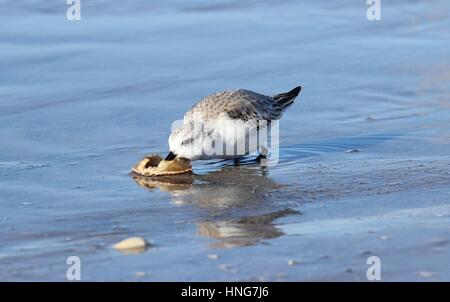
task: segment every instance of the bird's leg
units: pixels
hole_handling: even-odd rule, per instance
[[[259,162],[263,159],[267,159],[267,156],[260,153],[256,158],[255,160]]]
[[[257,158],[256,157],[256,161],[261,162],[262,160],[266,160],[267,159],[268,149],[267,147],[263,146],[260,147],[260,152]]]
[[[260,165],[262,167],[267,167],[268,165],[268,161],[267,157],[268,153],[268,148],[263,146],[260,149],[260,153],[256,159],[257,163],[258,161]]]
[[[259,153],[259,154],[256,158],[255,160],[257,161],[261,161],[263,159],[267,159],[267,155],[262,155],[262,153]]]

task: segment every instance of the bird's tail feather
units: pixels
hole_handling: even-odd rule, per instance
[[[293,103],[295,99],[299,94],[301,90],[301,86],[299,86],[286,93],[278,94],[272,97],[274,101],[282,107],[284,108]]]

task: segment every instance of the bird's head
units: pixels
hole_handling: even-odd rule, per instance
[[[169,138],[169,142],[170,152],[166,159],[170,160],[176,157],[184,157],[189,159],[194,160],[201,157],[203,151],[202,144],[202,126],[192,122],[188,122],[176,129],[172,132]]]

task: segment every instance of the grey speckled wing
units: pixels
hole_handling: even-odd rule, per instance
[[[280,118],[282,113],[282,107],[271,97],[259,94],[252,91],[240,89],[238,90],[227,91],[216,93],[206,97],[195,105],[186,113],[184,118],[186,122],[194,120],[201,120],[205,121],[219,118],[225,115],[231,119],[239,119],[243,121],[276,120]]]

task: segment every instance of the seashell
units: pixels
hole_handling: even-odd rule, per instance
[[[169,161],[163,160],[161,156],[152,154],[146,156],[137,164],[132,168],[133,172],[143,176],[151,177],[156,176],[164,176],[175,175],[188,174],[192,173],[192,167],[189,159],[181,157],[177,157],[174,159]]]
[[[113,245],[113,248],[119,251],[124,251],[122,252],[133,254],[137,254],[145,251],[149,245],[149,243],[144,239],[140,237],[131,237],[117,243]]]

